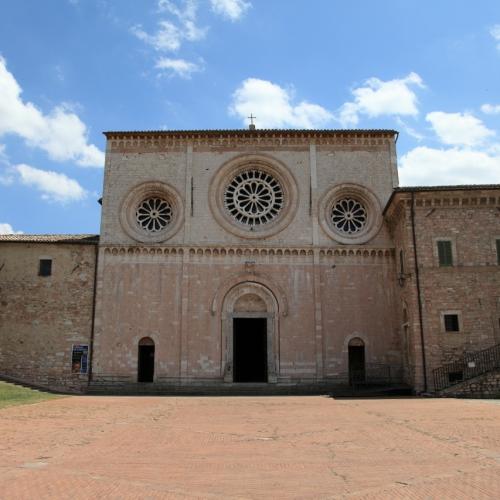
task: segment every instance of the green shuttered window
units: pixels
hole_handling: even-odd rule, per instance
[[[438,250],[439,266],[453,266],[453,262],[452,243],[451,241],[437,241]]]

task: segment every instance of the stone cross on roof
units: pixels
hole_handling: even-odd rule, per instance
[[[255,130],[255,125],[253,121],[256,117],[251,113],[252,114],[248,117],[250,120],[249,129],[251,130]]]

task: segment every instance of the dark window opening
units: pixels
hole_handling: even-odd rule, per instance
[[[500,265],[500,239],[496,239],[496,244],[497,260],[497,264]]]
[[[445,331],[448,332],[458,332],[459,330],[459,319],[457,314],[445,314],[444,317],[444,323]]]
[[[233,378],[234,382],[267,382],[267,318],[234,318],[233,323]]]
[[[154,368],[155,348],[154,341],[147,336],[139,341],[138,352],[138,382],[153,382],[154,378]]]
[[[404,257],[403,250],[400,250],[399,255],[400,270],[400,274],[402,277],[405,273],[404,272]]]
[[[455,382],[459,382],[463,380],[463,372],[461,371],[457,371],[453,372],[449,372],[448,374],[449,382],[451,383]]]
[[[39,264],[39,276],[50,276],[52,273],[52,260],[50,259],[40,259]]]
[[[437,241],[438,251],[439,265],[443,267],[446,266],[452,266],[453,264],[452,241]]]

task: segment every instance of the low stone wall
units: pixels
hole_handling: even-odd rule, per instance
[[[438,394],[445,397],[478,398],[500,398],[500,369],[485,374],[453,386],[442,391]]]

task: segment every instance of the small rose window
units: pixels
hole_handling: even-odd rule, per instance
[[[136,221],[140,228],[149,233],[156,233],[161,231],[167,227],[172,222],[173,216],[173,212],[171,204],[166,199],[158,197],[151,197],[142,201],[137,208],[136,213]]]
[[[345,235],[353,235],[363,230],[367,224],[368,216],[365,206],[359,201],[353,198],[342,198],[333,204],[330,215],[331,222],[335,231]]]

